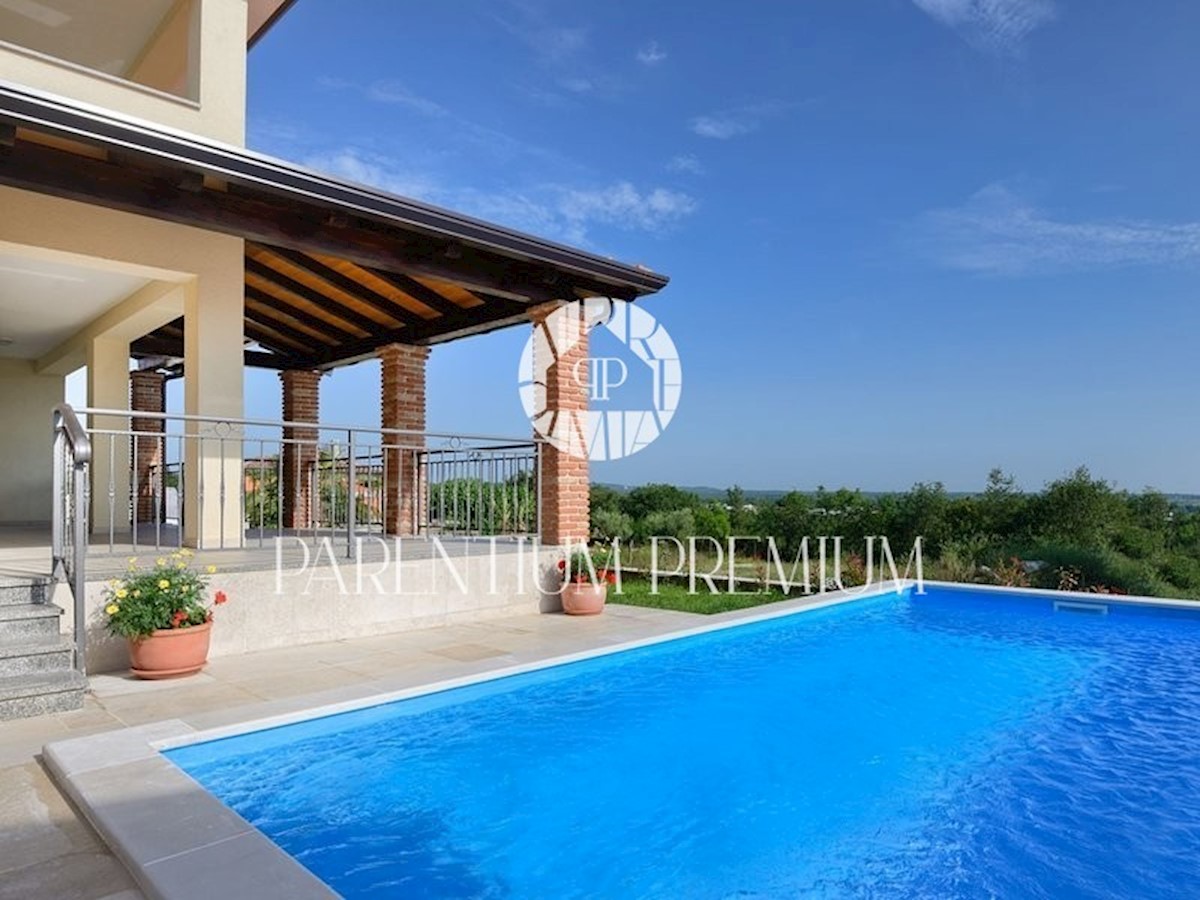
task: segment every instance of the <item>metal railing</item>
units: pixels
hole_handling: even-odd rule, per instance
[[[112,553],[201,542],[208,548],[260,547],[277,536],[344,539],[348,556],[353,554],[357,537],[371,534],[483,536],[536,534],[539,530],[540,454],[538,442],[511,438],[298,422],[181,415],[105,409],[80,409],[89,419],[86,435],[93,445],[91,547]]]
[[[92,446],[88,435],[70,405],[62,403],[53,410],[53,491],[54,505],[52,515],[52,571],[55,578],[68,582],[73,595],[73,618],[74,665],[82,673],[86,672],[85,642],[86,626],[85,594],[88,541],[90,488],[89,469],[92,457]]]

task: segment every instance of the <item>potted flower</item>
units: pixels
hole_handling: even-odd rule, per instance
[[[207,604],[208,578],[189,566],[191,551],[185,549],[158,559],[153,567],[138,569],[136,559],[131,559],[127,576],[110,582],[105,591],[107,627],[111,634],[126,638],[129,644],[132,671],[138,678],[159,679],[194,674],[207,663],[213,615],[212,608]],[[212,599],[215,606],[225,603],[227,598],[223,591],[217,591]],[[207,575],[215,573],[216,567],[208,566]]]
[[[585,550],[573,551],[568,558],[559,561],[558,568],[564,580],[561,597],[564,612],[570,615],[594,615],[602,612],[606,602],[608,585],[617,584],[617,573],[610,554],[601,562],[594,562]]]

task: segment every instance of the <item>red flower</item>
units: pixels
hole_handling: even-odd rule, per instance
[[[178,628],[188,620],[188,614],[182,610],[178,610],[173,614],[172,621],[173,627]]]
[[[558,561],[557,568],[561,571],[565,571],[566,565],[566,561],[567,560],[563,559]]]
[[[217,591],[214,596],[214,601],[216,605],[221,605],[227,602],[228,598],[224,591]]]
[[[617,582],[617,575],[615,571],[605,570],[601,573],[605,582],[610,585],[615,585]]]

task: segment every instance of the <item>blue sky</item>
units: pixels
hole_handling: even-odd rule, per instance
[[[645,305],[670,331],[685,366],[682,403],[666,435],[640,454],[592,469],[597,480],[779,488],[847,485],[879,490],[939,479],[952,489],[979,489],[990,467],[1002,466],[1031,489],[1081,463],[1125,487],[1200,492],[1193,459],[1200,435],[1196,367],[1200,128],[1200,4],[1064,0],[817,0],[749,3],[462,0],[451,3],[301,0],[250,55],[249,144],[256,149],[658,269],[673,283]],[[527,431],[517,392],[517,364],[527,331],[518,329],[435,348],[430,364],[430,428],[522,434]],[[367,364],[335,373],[323,383],[323,419],[376,421],[377,367]],[[278,416],[277,378],[254,372],[249,381],[249,415]]]

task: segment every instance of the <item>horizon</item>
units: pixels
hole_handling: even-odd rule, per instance
[[[1192,171],[1200,101],[1177,86],[1195,81],[1200,69],[1187,37],[1200,26],[1200,8],[1145,8],[1123,0],[1098,8],[1064,0],[903,0],[858,10],[834,1],[680,19],[665,5],[622,11],[590,3],[475,2],[409,16],[389,3],[367,3],[350,18],[326,4],[298,3],[249,57],[249,144],[251,148],[628,261],[643,262],[673,278],[663,293],[641,302],[669,330],[679,348],[685,380],[679,412],[662,438],[633,457],[592,466],[595,481],[747,484],[847,484],[894,492],[923,481],[974,491],[997,465],[1030,491],[1082,465],[1124,489],[1199,490],[1189,462],[1200,428],[1190,408],[1190,333],[1200,322],[1192,288],[1200,245]],[[529,329],[516,328],[435,348],[429,364],[429,428],[520,434],[529,430],[517,392],[517,362]],[[368,362],[325,378],[323,405],[351,421],[373,422],[378,369]],[[279,416],[274,373],[248,372],[247,416]],[[404,55],[393,53],[397,29],[406,35]]]

